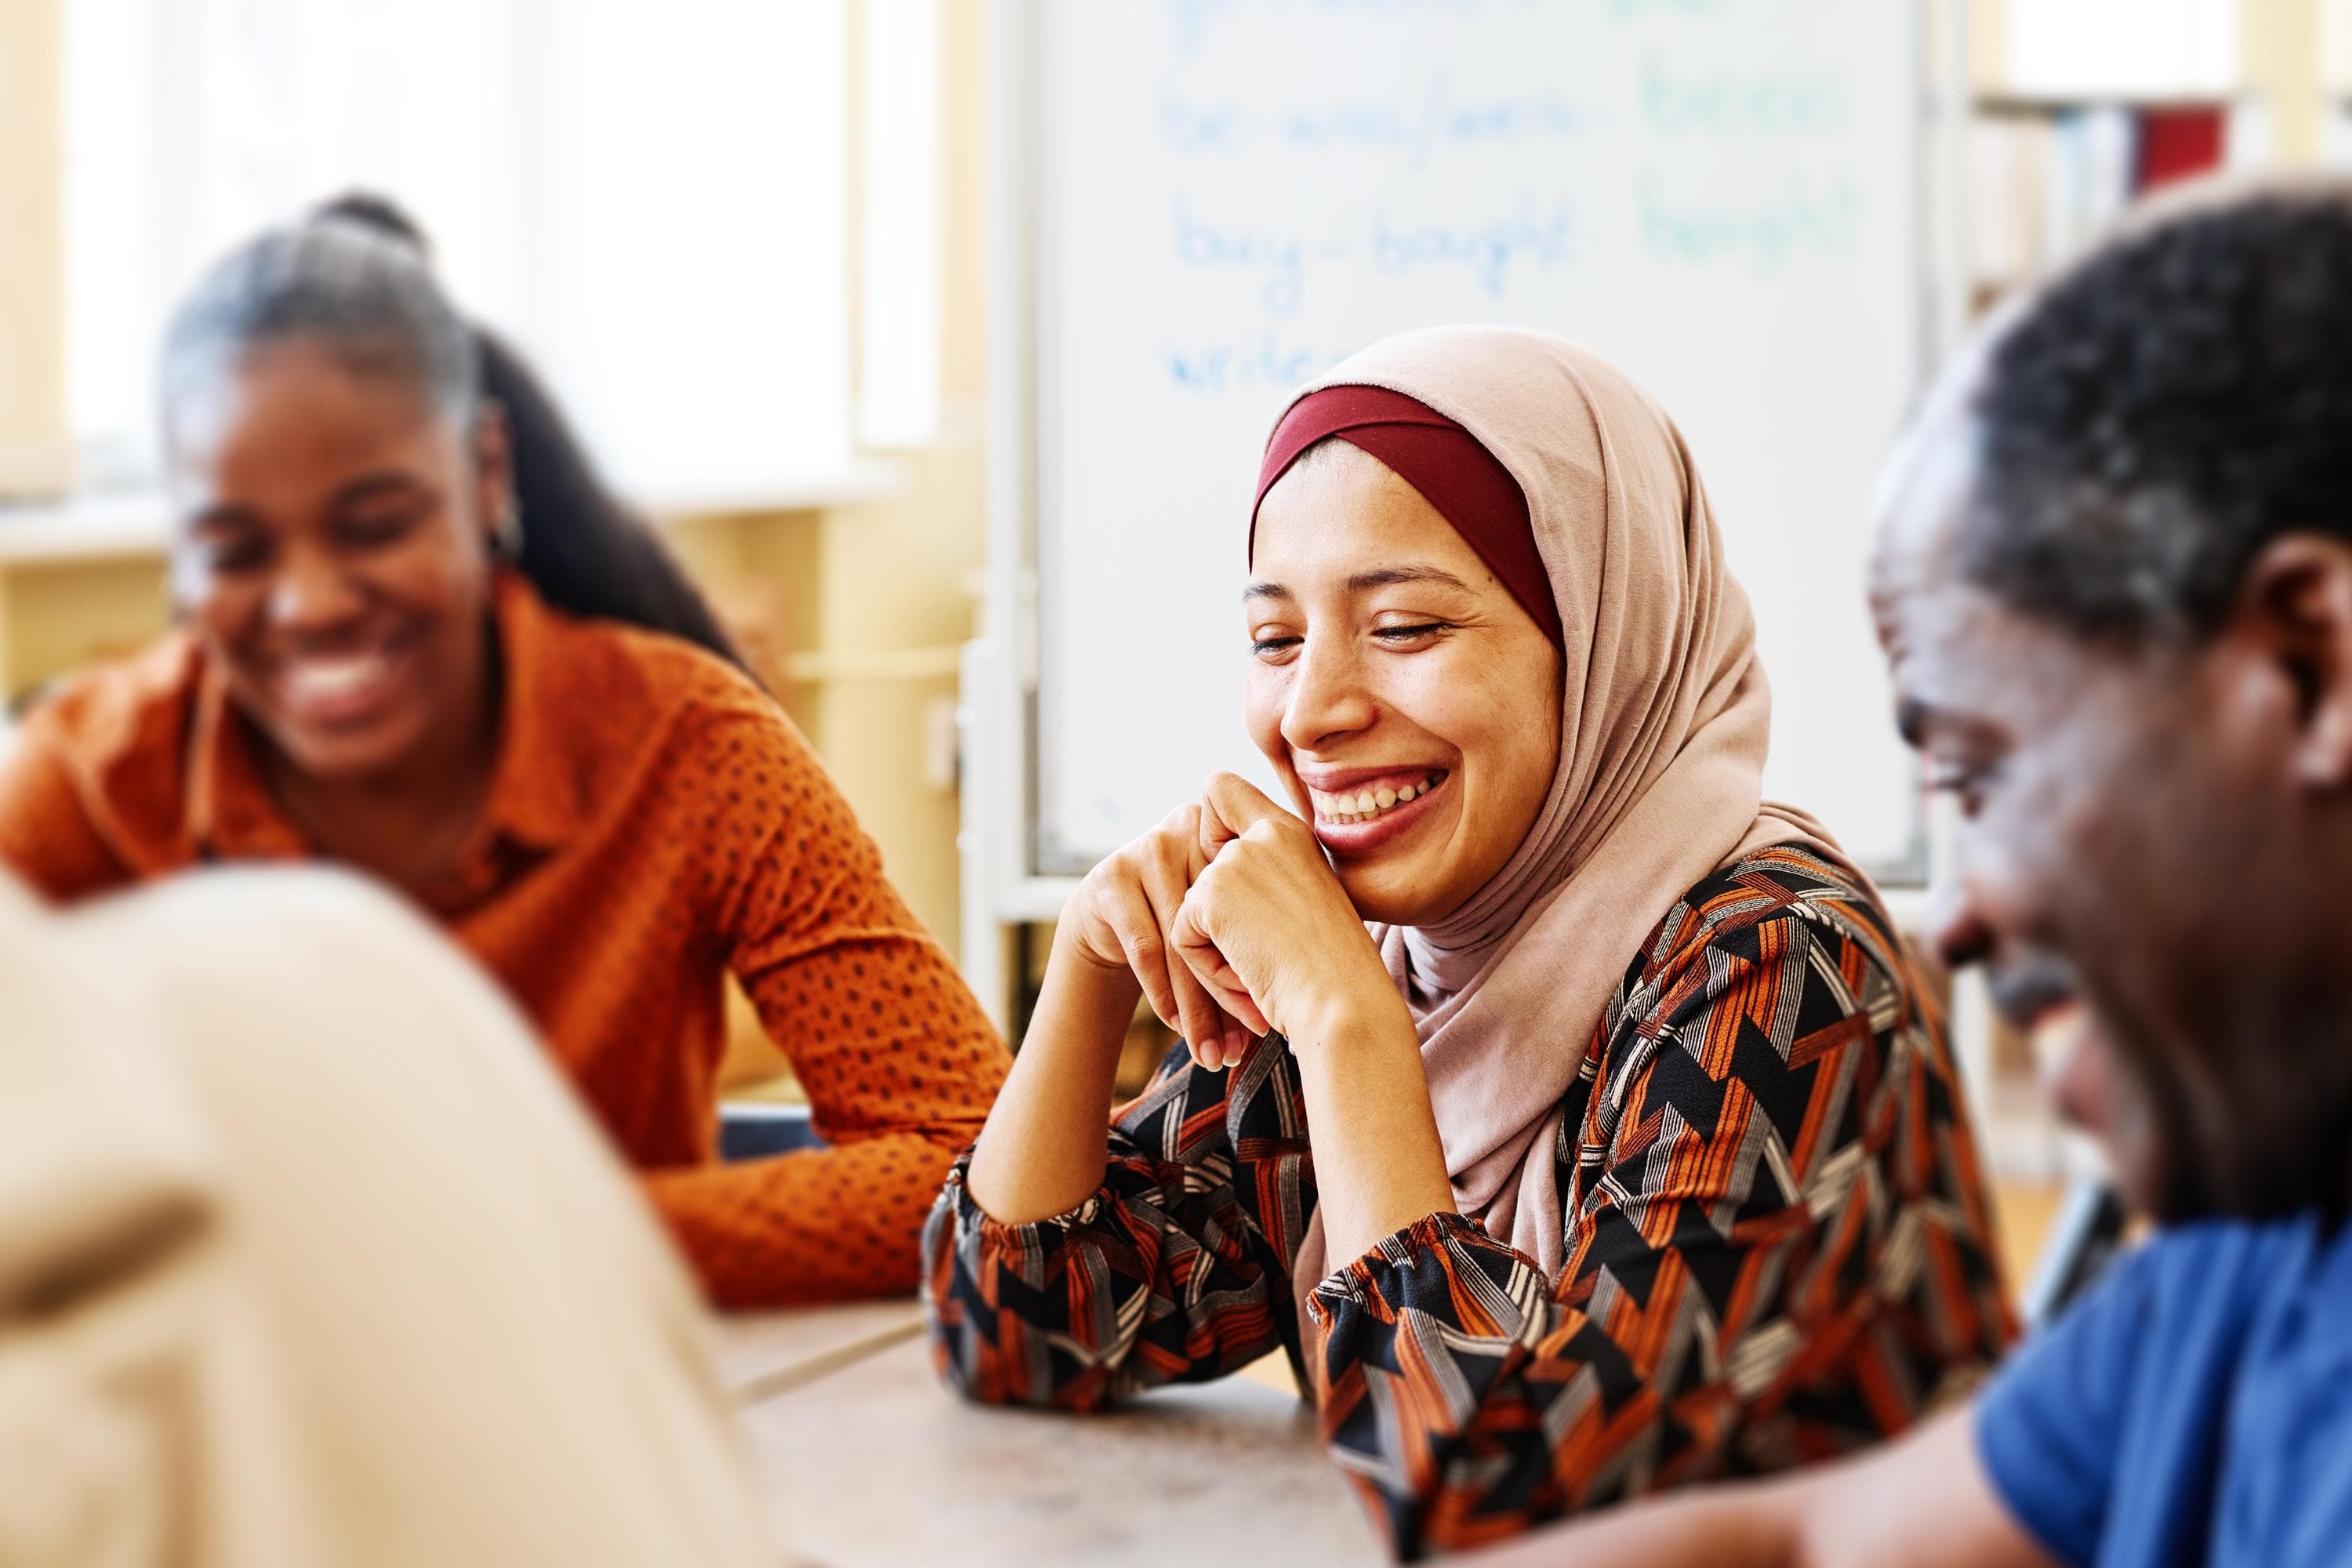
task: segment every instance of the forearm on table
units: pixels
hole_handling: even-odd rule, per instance
[[[1385,1237],[1434,1213],[1454,1213],[1455,1207],[1411,1015],[1394,990],[1385,987],[1359,997],[1339,998],[1300,1023],[1290,1043],[1298,1061],[1310,1128],[1327,1251],[1331,1267],[1338,1268],[1364,1254]]]
[[[912,1292],[919,1279],[919,1230],[953,1158],[953,1150],[936,1138],[908,1131],[758,1160],[649,1173],[643,1178],[646,1192],[716,1306],[739,1309],[832,1301]]]
[[[1504,1546],[1463,1557],[1466,1568],[1561,1568],[1599,1562],[1641,1563],[1644,1568],[1816,1568],[1805,1547],[1805,1516],[1816,1485],[1805,1477],[1790,1479],[1738,1483],[1630,1504],[1577,1523],[1538,1531]]]
[[[1859,1457],[1770,1480],[1737,1483],[1651,1499],[1465,1559],[1478,1568],[1560,1568],[1602,1562],[1638,1562],[1649,1568],[1867,1568],[1895,1563],[1909,1568],[2053,1568],[2053,1562],[2021,1529],[1995,1492],[1976,1447],[1973,1407],[1949,1413],[1905,1437]]]
[[[1101,1187],[1108,1158],[1108,1113],[1119,1051],[1141,990],[1130,973],[1108,970],[1075,952],[1066,937],[1058,938],[1030,1027],[975,1148],[966,1184],[973,1201],[988,1216],[1006,1225],[1025,1224],[1066,1213]]]
[[[1096,1410],[1152,1385],[1223,1376],[1283,1344],[1288,1317],[1290,1268],[1300,1219],[1313,1212],[1313,1181],[1295,1070],[1277,1041],[1265,1041],[1232,1072],[1205,1070],[1172,1051],[1157,1079],[1112,1131],[1086,1194],[1039,1221],[1005,1225],[980,1207],[964,1175],[952,1177],[926,1234],[927,1292],[940,1365],[959,1390],[980,1401]]]

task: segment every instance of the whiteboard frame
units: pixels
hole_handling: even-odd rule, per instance
[[[986,438],[985,541],[980,635],[964,647],[958,711],[961,757],[960,822],[961,965],[983,1007],[1001,1032],[1008,1029],[1011,993],[1009,924],[1055,920],[1077,880],[1039,876],[1035,870],[1037,600],[1036,579],[1035,234],[1037,15],[1029,0],[1002,0],[991,8],[988,29],[985,360]]]
[[[989,25],[986,380],[987,415],[986,539],[981,635],[965,647],[959,711],[963,759],[960,835],[963,967],[1000,1028],[1009,1009],[1007,925],[1054,921],[1095,858],[1055,844],[1040,825],[1039,647],[1042,636],[1038,551],[1044,529],[1042,384],[1045,280],[1038,275],[1042,191],[1041,13],[1034,0],[999,0]],[[1945,224],[1936,223],[1937,190],[1949,184],[1958,160],[1938,137],[1967,107],[1952,100],[1953,73],[1929,79],[1936,0],[1909,0],[1916,11],[1910,37],[1921,111],[1910,140],[1919,178],[1908,204],[1922,266],[1915,312],[1923,389],[1949,344],[1955,304],[1966,284],[1958,248],[1959,190],[1942,192]],[[1898,860],[1865,868],[1890,888],[1921,889],[1930,869],[1930,830],[1912,764],[1909,846]]]

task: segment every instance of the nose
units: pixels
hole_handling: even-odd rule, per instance
[[[1297,750],[1315,752],[1335,738],[1369,729],[1378,713],[1378,706],[1365,679],[1362,665],[1342,639],[1327,639],[1319,649],[1311,637],[1302,649],[1283,711],[1281,730],[1286,743]]]
[[[365,598],[352,576],[325,550],[299,545],[286,551],[271,581],[266,606],[274,629],[298,634],[315,634],[336,630],[362,612]]]
[[[1987,959],[1995,947],[1993,931],[1978,908],[1966,875],[1957,868],[1946,868],[1930,888],[1927,910],[1926,934],[1937,955],[1949,969],[1957,970]]]

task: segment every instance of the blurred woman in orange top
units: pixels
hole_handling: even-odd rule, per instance
[[[175,318],[164,352],[162,405],[175,525],[170,576],[181,629],[141,656],[74,679],[33,714],[0,771],[0,858],[61,902],[207,862],[330,858],[368,871],[408,895],[506,984],[644,1184],[714,1299],[725,1306],[802,1301],[912,1289],[920,1222],[955,1151],[976,1135],[1004,1070],[1003,1049],[949,960],[886,881],[877,851],[789,719],[740,671],[671,630],[723,649],[694,595],[649,535],[624,554],[565,515],[520,515],[504,410],[482,393],[481,347],[409,247],[332,217],[260,237],[216,267]],[[807,1090],[825,1148],[732,1165],[715,1160],[715,1077],[723,1049],[723,977],[738,976]],[[660,574],[688,621],[646,609],[646,574]]]

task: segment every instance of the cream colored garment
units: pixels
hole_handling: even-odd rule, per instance
[[[335,1568],[562,1564],[565,1568],[733,1567],[775,1562],[725,1396],[707,1366],[700,1306],[642,1204],[494,986],[384,896],[329,872],[246,872],[207,875],[68,916],[37,909],[19,886],[0,878],[0,1558],[6,1568]]]
[[[1564,1100],[1613,991],[1653,928],[1681,896],[1721,864],[1777,842],[1803,840],[1833,856],[1836,848],[1809,817],[1759,802],[1770,708],[1747,598],[1724,564],[1721,540],[1693,460],[1673,422],[1642,390],[1600,358],[1555,337],[1508,329],[1463,326],[1410,332],[1375,343],[1307,388],[1360,384],[1403,393],[1462,424],[1520,484],[1565,634],[1559,753],[1549,793],[1519,850],[1460,910],[1438,926],[1371,928],[1389,969],[1413,1006],[1428,1081],[1458,1209],[1557,1276],[1564,1263],[1564,1223],[1554,1163]],[[1306,1239],[1296,1279],[1309,1289],[1328,1267],[1318,1215]]]

